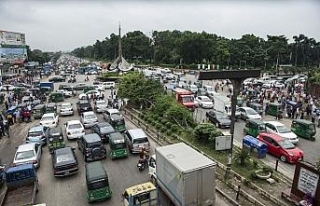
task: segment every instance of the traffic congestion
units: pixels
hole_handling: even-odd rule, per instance
[[[142,129],[127,121],[120,111],[123,101],[117,98],[117,84],[113,82],[98,82],[95,77],[103,71],[99,69],[82,71],[63,62],[43,75],[24,78],[19,76],[7,81],[1,88],[5,103],[3,110],[1,125],[1,182],[6,181],[6,186],[2,188],[1,205],[22,205],[28,203],[44,203],[48,205],[63,205],[66,200],[72,201],[72,205],[85,205],[106,200],[112,205],[131,204],[128,194],[134,186],[143,188],[148,187],[145,182],[155,182],[155,161],[154,151],[157,146]],[[316,100],[302,92],[306,76],[296,76],[286,79],[276,79],[270,75],[257,79],[247,79],[243,83],[237,103],[235,134],[235,144],[241,146],[245,136],[249,135],[266,145],[269,155],[262,160],[271,165],[278,159],[283,162],[282,169],[290,175],[294,173],[294,163],[303,159],[314,161],[317,156],[315,140],[319,118]],[[197,81],[197,73],[179,72],[162,68],[136,68],[137,71],[144,73],[147,77],[161,81],[166,92],[175,94],[176,101],[192,111],[194,118],[201,122],[210,122],[223,131],[228,131],[230,127],[231,104],[230,99],[233,89],[231,81]],[[25,191],[22,196],[18,191],[23,186]],[[306,147],[316,150],[306,153]]]

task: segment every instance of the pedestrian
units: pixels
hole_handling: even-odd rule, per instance
[[[5,107],[7,111],[9,108],[8,102],[6,100],[5,103]]]

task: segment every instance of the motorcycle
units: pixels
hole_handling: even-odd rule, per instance
[[[145,159],[139,159],[138,164],[137,162],[137,166],[140,172],[143,171],[147,166],[148,168],[148,161],[149,157],[150,156],[146,155]]]

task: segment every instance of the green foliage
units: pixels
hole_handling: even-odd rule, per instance
[[[165,125],[165,127],[168,129],[172,129],[170,128],[174,125],[170,122],[166,122]]]
[[[261,169],[265,172],[270,172],[272,175],[273,171],[273,168],[272,168],[268,166],[265,166]]]
[[[180,105],[176,103],[169,108],[167,110],[165,114],[168,120],[174,124],[177,124],[183,127],[188,127],[188,126],[192,127],[196,124],[190,113],[190,112]]]
[[[177,132],[179,129],[180,128],[176,125],[172,125],[171,130],[173,133],[177,133]]]
[[[147,108],[151,106],[155,100],[159,95],[163,94],[163,89],[159,82],[150,79],[144,78],[146,77],[142,74],[137,72],[132,72],[134,73],[129,73],[121,78],[121,80],[118,89],[118,96],[121,98],[127,98],[129,99],[129,103],[134,107],[138,108],[142,107],[143,108]]]
[[[216,128],[213,124],[207,123],[203,123],[196,126],[193,132],[194,137],[200,142],[206,143],[210,141],[210,142],[214,141],[215,137],[223,135],[222,134],[222,133],[216,129]]]
[[[238,164],[242,166],[244,166],[250,158],[250,154],[247,150],[243,149],[239,150],[237,150],[234,155],[234,161]]]
[[[171,107],[172,105],[176,104],[175,100],[169,95],[161,95],[157,97],[155,101],[155,107],[152,108],[152,111],[156,114],[161,115],[159,116],[164,116],[165,113],[167,109]]]
[[[155,126],[158,131],[162,126],[162,124],[158,123],[157,122]]]
[[[163,127],[161,127],[160,130],[161,133],[165,133],[167,130],[167,128]]]
[[[164,125],[168,122],[167,120],[163,118],[163,119],[160,120],[161,124]]]

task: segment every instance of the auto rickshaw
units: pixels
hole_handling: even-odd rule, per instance
[[[126,131],[125,121],[123,117],[121,115],[117,114],[112,114],[110,119],[110,123],[115,130],[119,132],[121,132],[121,133]]]
[[[115,133],[111,133],[109,137],[110,152],[110,156],[112,160],[116,158],[119,158],[128,157],[128,155],[126,143],[124,137],[121,133],[117,132],[113,132]]]
[[[63,134],[61,127],[56,127],[54,128],[48,128],[47,131],[47,136],[49,143],[48,148],[49,146],[49,152],[52,153],[53,153],[53,151],[60,148],[64,148],[65,146],[65,144]]]
[[[294,119],[292,122],[291,127],[291,131],[295,133],[298,136],[307,139],[311,139],[309,140],[315,141],[316,130],[316,126],[315,123],[312,122],[307,120],[301,119]]]
[[[86,198],[89,203],[105,200],[109,198],[111,198],[112,192],[109,185],[108,176],[106,171],[103,165],[100,161],[94,161],[96,162],[92,162],[85,165],[86,177],[86,183],[87,189]]]
[[[95,87],[91,86],[87,86],[83,89],[83,93],[85,93],[91,90],[95,90]]]
[[[63,102],[64,100],[64,94],[60,92],[53,92],[51,93],[50,93],[49,97],[49,101],[52,102]]]
[[[44,113],[45,115],[46,111],[46,106],[43,104],[40,104],[36,105],[32,110],[32,114],[33,112],[34,119],[41,119]]]
[[[263,111],[263,106],[261,104],[257,103],[249,103],[249,107],[250,107],[255,110],[255,111],[261,115],[263,114],[264,110]]]
[[[265,113],[270,115],[273,116],[277,116],[279,111],[280,109],[281,111],[281,104],[277,103],[269,103],[267,107],[266,106],[266,111]]]
[[[51,102],[47,104],[46,107],[46,113],[57,113],[57,107],[56,103]]]
[[[262,132],[266,132],[266,130],[265,123],[263,121],[259,120],[252,119],[248,119],[244,129],[244,133],[247,135],[254,136],[252,137],[256,137]]]
[[[32,80],[32,84],[34,88],[39,88],[40,86],[40,80],[34,80],[33,82]]]
[[[138,185],[132,186],[126,189],[122,195],[123,199],[123,205],[126,206],[146,205],[157,205],[157,189],[151,182],[147,182]]]

